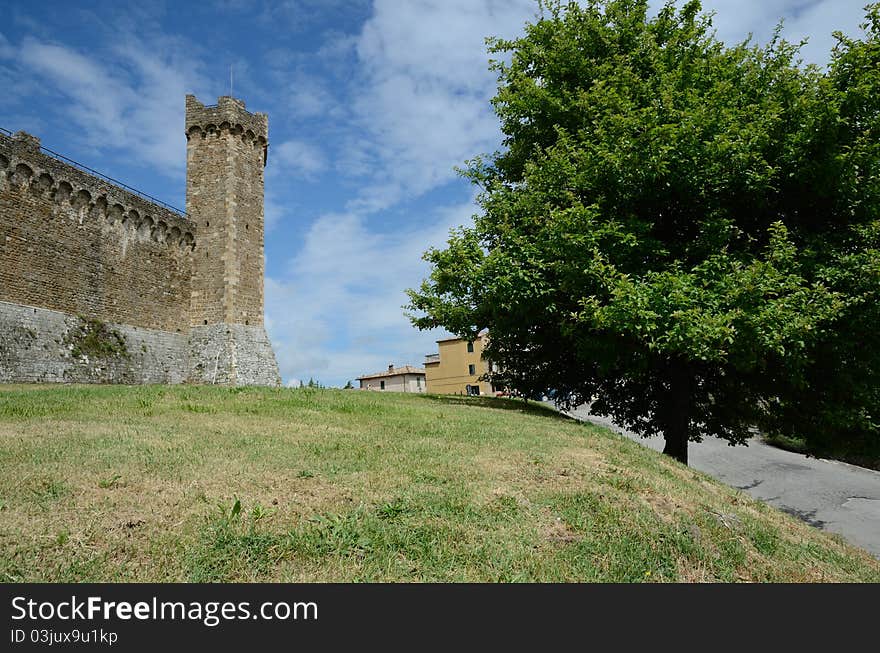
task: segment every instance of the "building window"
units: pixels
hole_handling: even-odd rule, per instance
[[[421,377],[416,377],[417,385],[418,388],[421,388],[422,383],[421,382]]]
[[[380,382],[380,389],[383,390],[385,389],[385,381],[383,380],[381,381]]]
[[[469,375],[475,375],[475,365],[473,364],[469,364],[468,367],[468,371]]]
[[[469,353],[473,353],[474,351],[474,346],[473,342],[468,342],[467,345],[467,350]]]

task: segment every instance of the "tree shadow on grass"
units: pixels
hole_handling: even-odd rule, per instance
[[[555,419],[568,420],[572,418],[543,403],[531,400],[527,401],[516,398],[477,396],[451,395],[419,394],[420,399],[443,405],[458,406],[469,406],[513,411]]]

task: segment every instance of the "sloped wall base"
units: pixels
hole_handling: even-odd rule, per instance
[[[248,385],[269,386],[278,386],[281,382],[278,366],[267,333],[263,327],[221,323],[212,325],[193,327],[189,334],[190,361],[189,380],[194,383],[242,386]]]
[[[0,383],[52,383],[178,384],[187,381],[189,346],[187,334],[92,321],[57,311],[0,301]]]
[[[0,301],[0,383],[54,383],[173,384],[183,383],[280,386],[280,376],[272,347],[264,328],[234,324],[219,324],[193,328],[189,333],[176,333],[112,323],[104,323],[48,309]]]

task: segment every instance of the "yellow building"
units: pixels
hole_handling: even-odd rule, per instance
[[[484,332],[471,341],[455,338],[451,338],[437,341],[439,353],[426,355],[425,368],[427,392],[438,394],[476,394],[490,395],[495,392],[490,382],[477,380],[490,370],[489,363],[481,357],[488,335]]]

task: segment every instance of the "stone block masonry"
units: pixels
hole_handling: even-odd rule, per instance
[[[271,345],[265,330],[262,326],[254,326],[222,323],[205,326],[196,326],[191,329],[189,338],[190,362],[188,373],[191,381],[204,384],[243,385],[280,385],[280,380]]]
[[[11,137],[0,134],[0,382],[213,383],[232,385],[277,385],[281,382],[274,354],[263,326],[263,168],[266,162],[268,120],[264,114],[250,114],[241,100],[221,97],[216,107],[207,107],[187,96],[187,214],[181,214],[45,153],[36,137],[21,133]]]
[[[188,334],[178,333],[121,324],[106,323],[48,309],[0,302],[0,382],[46,383],[51,382],[78,383],[174,384],[188,381],[190,355]]]
[[[264,114],[249,114],[241,101],[230,97],[220,97],[217,106],[207,108],[192,95],[186,98],[187,173],[187,212],[198,228],[200,246],[204,253],[195,257],[193,272],[192,326],[219,323],[263,325],[263,227],[264,169],[267,151],[268,119]]]
[[[0,300],[52,309],[75,315],[86,315],[103,320],[176,332],[188,329],[195,226],[186,218],[40,152],[38,140],[23,134],[14,139],[0,136]]]

